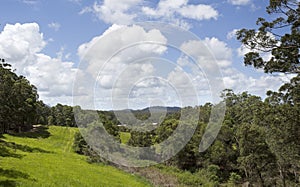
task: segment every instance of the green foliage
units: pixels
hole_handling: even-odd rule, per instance
[[[41,101],[38,101],[38,96],[36,87],[29,82],[26,78],[22,76],[17,76],[10,68],[12,67],[8,64],[0,64],[0,133],[6,133],[9,131],[13,131],[18,132],[25,131],[31,129],[33,124],[37,122],[40,117],[38,114],[37,110],[42,103]]]
[[[160,164],[156,166],[148,168],[153,172],[157,172],[168,175],[168,178],[176,178],[172,180],[176,183],[172,186],[177,186],[196,187],[201,186],[214,187],[219,186],[218,177],[216,177],[216,172],[220,172],[218,166],[211,166],[210,169],[200,169],[193,173],[189,171],[185,171],[173,166],[168,166]],[[163,183],[165,184],[160,186],[169,186],[170,184]],[[155,170],[155,169],[159,169],[160,170]]]
[[[293,185],[299,183],[299,138],[300,130],[299,105],[292,99],[285,99],[286,90],[278,93],[276,92],[269,93],[269,97],[263,102],[260,97],[254,96],[244,92],[240,94],[236,94],[231,90],[225,90],[222,95],[227,105],[227,109],[221,130],[213,144],[205,152],[199,153],[199,144],[206,129],[208,117],[213,106],[212,104],[208,104],[194,108],[201,114],[199,123],[194,134],[190,140],[179,153],[171,159],[165,162],[165,166],[179,168],[176,170],[167,170],[164,167],[162,170],[168,173],[173,173],[179,183],[185,186],[197,186],[201,185],[214,186],[221,184],[226,184],[230,186],[234,186],[239,185],[245,182],[255,186]],[[125,129],[120,132],[120,129],[115,127],[118,123],[112,112],[98,112],[99,117],[103,126],[99,125],[100,122],[95,122],[88,125],[85,132],[91,134],[104,131],[103,127],[118,140],[120,134],[123,144],[127,139],[130,146],[149,146],[162,142],[171,135],[178,126],[179,120],[172,114],[168,114],[164,120],[155,130],[142,133]],[[76,135],[75,142],[77,152],[89,156],[91,162],[106,162],[103,158],[99,157],[86,143],[80,135]],[[184,122],[186,129],[195,121],[195,119],[190,119]],[[299,89],[297,84],[287,85],[289,92],[293,89]],[[144,153],[136,153],[138,159],[147,160]],[[96,148],[103,151],[107,148],[100,145]],[[87,111],[83,116],[89,116]],[[294,91],[294,95],[297,96],[297,91]],[[112,150],[121,150],[117,147]],[[94,140],[98,142],[104,140]]]
[[[73,111],[73,107],[67,105],[57,104],[56,106],[52,107],[51,106],[50,114],[48,117],[47,122],[48,120],[48,125],[66,126],[70,127],[74,127],[76,126],[75,119]]]
[[[192,173],[188,171],[177,173],[176,174],[179,181],[179,182],[185,186],[196,187],[200,186],[215,187],[219,185],[218,178],[215,174],[215,173],[210,171],[206,169],[202,169],[194,173]]]
[[[239,184],[241,181],[242,177],[238,174],[234,172],[233,172],[229,174],[231,175],[230,176],[228,182],[228,183],[234,186],[235,185]]]
[[[267,12],[272,15],[273,20],[269,21],[264,18],[258,18],[256,24],[258,25],[258,29],[242,29],[237,32],[237,39],[241,41],[245,46],[252,50],[252,51],[246,54],[244,58],[244,63],[247,65],[251,65],[257,68],[263,68],[265,72],[271,73],[273,72],[296,73],[300,74],[299,63],[300,32],[299,28],[300,24],[299,17],[300,19],[300,4],[298,1],[290,0],[270,0],[269,6],[267,8]],[[261,57],[263,53],[271,53],[272,55],[271,59],[265,60]]]
[[[299,164],[300,142],[299,137],[300,129],[299,106],[293,99],[287,100],[285,95],[290,93],[294,87],[297,89],[297,84],[293,84],[294,86],[287,86],[290,90],[281,89],[285,91],[267,93],[269,96],[263,103],[259,98],[244,93],[237,95],[227,90],[225,99],[228,104],[227,112],[225,119],[224,124],[232,129],[232,147],[234,144],[234,150],[238,151],[236,166],[231,169],[233,173],[237,168],[239,172],[238,174],[252,184],[264,186],[272,186],[279,184],[286,187],[288,182],[294,184],[299,183]],[[218,136],[222,138],[223,128]],[[299,95],[294,92],[294,95]]]
[[[277,171],[281,180],[282,186],[288,186],[286,182],[291,182],[299,183],[299,179],[300,163],[299,164],[300,156],[300,141],[299,137],[300,129],[300,119],[299,114],[300,110],[299,105],[291,105],[286,103],[282,104],[276,104],[274,107],[274,102],[272,102],[272,106],[266,111],[266,122],[264,126],[266,134],[266,141],[272,152],[276,158]],[[270,96],[274,98],[274,95]],[[267,102],[271,101],[269,99]]]
[[[73,148],[76,153],[84,155],[87,151],[88,147],[86,142],[85,141],[80,132],[76,132],[74,136],[74,141]]]
[[[299,142],[300,126],[299,112],[300,98],[300,75],[299,62],[300,32],[299,28],[300,24],[300,2],[292,0],[271,0],[267,9],[267,13],[272,15],[272,20],[269,21],[263,18],[258,18],[257,23],[259,27],[257,30],[253,29],[243,29],[237,32],[237,37],[244,45],[252,50],[252,51],[245,55],[244,62],[247,65],[252,65],[256,68],[263,68],[266,73],[280,72],[297,74],[290,82],[282,85],[278,92],[268,91],[264,105],[261,106],[263,112],[248,115],[255,119],[254,123],[255,127],[250,123],[242,125],[245,132],[239,132],[245,138],[246,134],[253,137],[248,139],[250,145],[239,145],[242,155],[239,159],[240,163],[252,170],[259,176],[260,180],[254,179],[260,182],[261,185],[273,185],[278,184],[282,186],[293,186],[299,183],[299,174],[300,168],[299,164],[300,156],[300,146]],[[261,56],[265,52],[269,53],[273,56],[267,60],[263,60]],[[256,143],[256,147],[251,148],[251,142]],[[249,165],[249,163],[256,163],[256,165]],[[260,172],[263,170],[269,172]],[[248,154],[244,155],[248,150]]]

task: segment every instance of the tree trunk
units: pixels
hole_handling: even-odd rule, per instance
[[[0,128],[1,128],[0,134],[3,134],[4,132],[4,124],[0,124]]]

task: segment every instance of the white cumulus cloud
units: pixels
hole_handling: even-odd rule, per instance
[[[0,56],[5,59],[9,63],[16,69],[16,73],[26,76],[30,81],[30,82],[38,87],[40,97],[48,104],[54,105],[58,100],[53,97],[59,97],[71,105],[72,85],[76,71],[73,67],[73,62],[65,62],[60,59],[51,57],[41,52],[46,45],[45,41],[37,23],[27,23],[23,24],[17,23],[13,25],[7,24],[4,29],[0,34]]]
[[[170,0],[161,0],[155,9],[147,7],[143,7],[142,10],[145,14],[150,16],[157,17],[172,17],[175,15],[173,14],[178,14],[184,18],[188,18],[198,20],[213,19],[217,19],[218,15],[218,13],[212,6],[208,5],[201,4],[193,5],[189,5],[187,0],[180,0],[175,2]]]
[[[214,8],[209,5],[204,5],[200,4],[198,5],[190,5],[184,6],[180,9],[178,11],[183,17],[188,18],[194,19],[197,20],[204,20],[213,19],[217,19],[218,15],[218,13]]]
[[[232,51],[227,45],[225,42],[219,40],[219,39],[212,37],[214,38],[206,38],[202,40],[197,41],[195,40],[189,41],[182,44],[181,49],[182,50],[188,54],[189,54],[196,58],[200,66],[210,71],[216,72],[219,68],[231,66]]]
[[[99,102],[109,108],[109,104],[106,99],[114,95],[114,98],[120,100],[117,103],[121,105],[128,97],[131,90],[134,86],[141,78],[151,76],[155,70],[152,64],[147,59],[148,57],[159,56],[165,53],[167,49],[166,45],[167,39],[162,35],[160,31],[156,29],[146,30],[142,27],[137,25],[129,26],[113,25],[100,36],[95,37],[91,41],[81,45],[78,49],[78,54],[82,60],[80,70],[86,74],[85,77],[81,78],[77,84],[82,85],[85,89],[85,95],[91,96],[76,101],[82,101],[87,108],[91,108],[94,101],[90,99],[94,93],[93,89],[96,89],[96,97]],[[83,83],[88,81],[88,84]]]
[[[95,2],[93,6],[89,7],[87,7],[81,11],[81,14],[88,12],[92,12],[93,13],[100,19],[107,23],[118,24],[127,24],[132,23],[133,20],[137,15],[129,10],[134,7],[136,6],[143,1],[139,0],[121,0],[123,1],[115,0],[105,0],[101,3]]]
[[[226,88],[232,89],[237,93],[245,91],[247,91],[252,94],[260,96],[265,97],[266,92],[269,90],[277,91],[280,86],[285,83],[289,81],[294,75],[286,75],[282,73],[276,75],[264,74],[258,77],[248,76],[238,70],[234,68],[231,67],[226,69],[223,72],[223,80]]]

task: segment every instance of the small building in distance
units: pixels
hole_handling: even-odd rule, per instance
[[[128,125],[126,124],[120,124],[116,126],[120,127],[126,127]]]

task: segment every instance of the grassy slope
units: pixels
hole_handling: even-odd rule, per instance
[[[51,186],[93,186],[97,187],[104,186],[151,186],[141,178],[128,174],[113,167],[109,166],[93,164],[88,164],[85,157],[72,152],[72,146],[74,134],[77,130],[76,128],[57,127],[52,126],[47,130],[50,132],[50,136],[46,138],[38,138],[18,137],[6,135],[4,137],[5,142],[15,142],[16,145],[11,146],[7,149],[9,152],[9,157],[0,157],[0,186]]]
[[[123,144],[127,144],[127,143],[131,137],[131,134],[127,132],[120,132],[120,137],[121,141]]]

